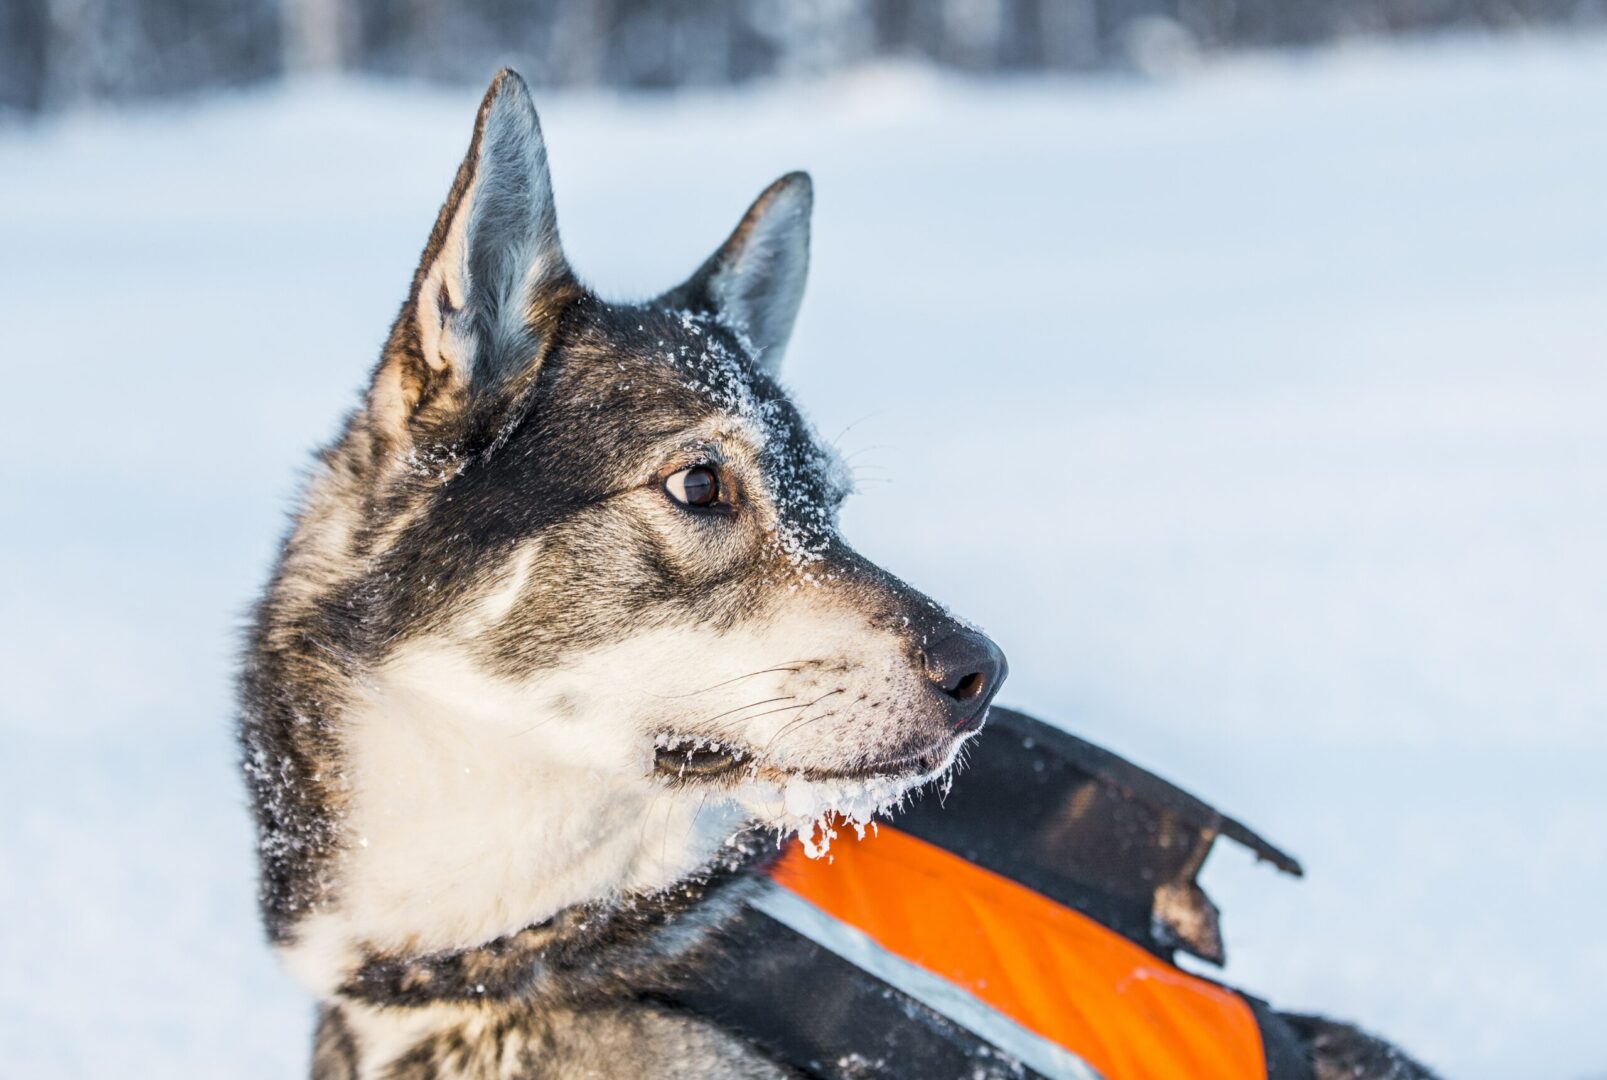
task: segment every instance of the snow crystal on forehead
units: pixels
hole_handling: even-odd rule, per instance
[[[672,313],[695,341],[679,343],[664,357],[686,378],[684,385],[707,400],[741,426],[760,452],[767,478],[771,481],[778,519],[773,541],[806,583],[816,580],[809,566],[819,561],[836,535],[835,501],[850,490],[847,466],[837,454],[826,449],[810,425],[778,391],[760,390],[754,352],[746,337],[712,314],[688,311]]]

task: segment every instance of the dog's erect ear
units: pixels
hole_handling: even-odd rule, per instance
[[[673,307],[716,313],[749,339],[761,368],[773,374],[777,370],[800,305],[807,277],[812,185],[807,173],[793,172],[774,182],[761,194],[723,245],[688,281],[663,296],[661,301]]]
[[[505,68],[493,81],[482,102],[470,146],[428,241],[408,299],[394,329],[372,393],[371,407],[402,424],[422,410],[464,400],[471,390],[491,386],[528,370],[540,350],[544,325],[555,319],[563,299],[572,294],[573,280],[560,246],[544,142],[528,89],[518,74]]]

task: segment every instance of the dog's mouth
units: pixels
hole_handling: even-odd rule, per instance
[[[742,747],[712,744],[691,738],[673,739],[662,740],[655,748],[653,772],[662,778],[681,783],[709,782],[727,780],[762,779],[777,781],[799,778],[811,781],[855,781],[882,778],[912,778],[939,772],[950,756],[953,744],[950,740],[913,752],[875,759],[854,768],[790,767],[762,762],[757,754]]]
[[[742,770],[751,757],[747,752],[736,748],[712,748],[689,743],[681,746],[659,746],[655,748],[654,770],[658,775],[679,780],[711,780],[734,774]]]
[[[810,859],[826,854],[839,829],[851,828],[862,838],[877,819],[901,808],[917,789],[948,776],[969,733],[959,733],[915,749],[897,748],[848,767],[824,768],[771,759],[750,747],[722,745],[705,739],[662,737],[656,743],[653,771],[666,785],[733,800],[755,822],[776,829],[782,837],[795,833]]]

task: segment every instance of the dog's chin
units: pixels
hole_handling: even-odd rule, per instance
[[[804,761],[801,757],[780,761],[757,754],[753,748],[669,737],[658,739],[653,772],[665,783],[706,800],[710,796],[736,804],[751,823],[775,829],[783,838],[795,833],[805,854],[814,859],[826,854],[841,828],[850,828],[862,838],[875,821],[902,808],[913,793],[949,774],[962,745],[975,731],[949,731],[929,743],[909,745],[845,764]]]

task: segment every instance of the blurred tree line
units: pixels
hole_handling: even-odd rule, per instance
[[[477,82],[499,63],[514,62],[532,82],[550,85],[649,88],[735,84],[758,78],[819,73],[885,58],[914,59],[972,73],[1074,71],[1122,65],[1153,66],[1200,51],[1311,44],[1347,37],[1467,27],[1488,28],[1603,19],[1607,0],[0,0],[0,107],[32,112],[84,100],[140,97],[251,83],[291,72],[366,72]]]

